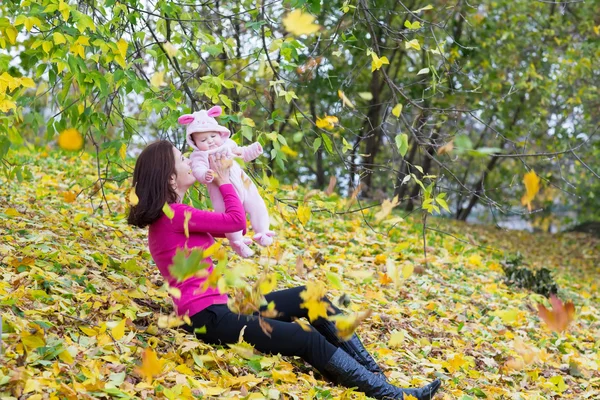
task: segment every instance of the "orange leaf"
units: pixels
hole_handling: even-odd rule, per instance
[[[573,303],[571,302],[564,303],[554,295],[551,295],[550,302],[552,305],[552,311],[548,310],[544,305],[538,304],[539,317],[543,320],[552,331],[563,332],[574,319],[575,313],[575,309]]]
[[[158,375],[161,373],[164,361],[158,358],[156,354],[152,349],[148,347],[144,351],[142,358],[142,365],[135,370],[146,379],[150,385],[153,377]]]

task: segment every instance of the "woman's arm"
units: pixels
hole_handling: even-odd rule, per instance
[[[223,234],[246,230],[246,217],[244,209],[232,184],[224,184],[219,187],[224,201],[225,209],[224,213],[196,209],[193,207],[179,204],[174,207],[175,214],[172,221],[175,230],[183,232],[186,216],[189,212],[190,218],[187,225],[189,232],[202,232],[209,233],[220,238]]]

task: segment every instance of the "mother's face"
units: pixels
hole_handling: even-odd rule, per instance
[[[195,180],[191,170],[191,161],[187,158],[185,158],[177,148],[173,147],[173,151],[175,159],[175,169],[176,175],[175,179],[176,187],[178,191],[183,191],[187,190],[190,186],[194,184]]]

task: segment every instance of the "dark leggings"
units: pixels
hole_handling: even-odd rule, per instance
[[[275,318],[264,318],[272,327],[271,337],[267,336],[260,326],[257,316],[251,316],[235,314],[224,304],[212,305],[191,317],[193,328],[206,327],[206,333],[196,333],[197,337],[207,343],[214,344],[238,343],[240,331],[246,326],[243,336],[244,340],[252,345],[261,352],[289,356],[299,356],[321,372],[336,350],[336,346],[330,343],[317,330],[306,331],[297,323],[292,322],[292,318],[308,318],[308,310],[299,306],[303,302],[299,293],[305,290],[304,286],[273,292],[265,295],[267,302],[274,302],[279,315]],[[334,307],[328,299],[324,298],[331,306],[332,310],[331,314],[337,314],[341,311]],[[320,318],[312,322],[313,327],[327,320]],[[184,325],[185,329],[191,332],[191,327]]]

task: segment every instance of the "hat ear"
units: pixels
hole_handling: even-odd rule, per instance
[[[178,123],[184,125],[191,123],[194,119],[194,116],[191,114],[185,114],[187,115],[183,115],[178,118]]]
[[[214,117],[219,116],[222,114],[222,108],[219,106],[214,106],[207,111],[207,115],[210,117]]]

